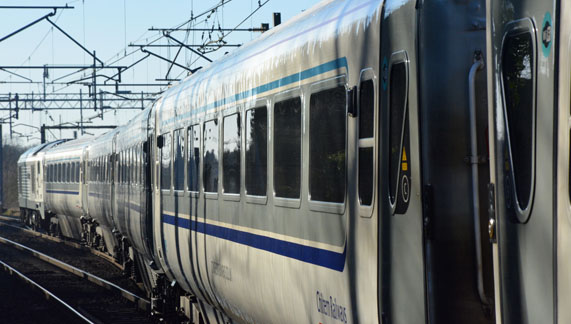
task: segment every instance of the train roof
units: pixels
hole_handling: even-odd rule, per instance
[[[190,105],[194,111],[207,104],[209,109],[213,97],[211,93],[230,92],[225,94],[230,101],[234,100],[232,95],[239,92],[234,90],[248,91],[254,87],[245,80],[245,75],[265,83],[269,71],[281,64],[298,60],[304,55],[311,55],[318,52],[323,44],[334,39],[338,34],[356,32],[367,27],[373,21],[379,20],[383,4],[383,0],[356,0],[350,1],[332,0],[322,2],[309,9],[281,25],[274,28],[252,41],[195,73],[183,80],[178,85],[167,90],[157,105],[159,110],[162,106],[172,107],[168,103],[177,99],[182,92],[187,92],[181,99],[191,101]],[[228,89],[221,89],[221,84],[228,85]]]
[[[56,146],[65,142],[67,140],[57,140],[55,141],[41,144],[30,148],[20,155],[18,162],[19,163],[23,162],[29,158],[34,156],[43,151],[44,152]]]

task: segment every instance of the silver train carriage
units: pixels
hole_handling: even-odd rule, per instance
[[[68,142],[59,145],[47,151],[44,156],[44,169],[46,170],[44,175],[45,187],[44,199],[46,211],[51,215],[56,217],[50,217],[51,227],[55,227],[56,233],[77,240],[82,240],[82,228],[81,217],[85,214],[84,207],[84,188],[82,178],[83,174],[82,165],[84,161],[85,152],[92,139],[87,138]]]
[[[86,213],[117,238],[117,244],[129,243],[129,254],[148,275],[153,291],[154,310],[165,316],[169,305],[210,322],[421,323],[569,323],[571,312],[566,306],[571,297],[571,263],[567,260],[571,223],[569,160],[571,24],[560,17],[571,17],[571,5],[563,1],[512,1],[334,0],[321,3],[170,88],[148,109],[128,124],[91,142],[87,151],[86,178],[81,178],[89,193]]]
[[[30,148],[20,156],[17,163],[18,191],[18,201],[20,209],[20,215],[22,222],[35,228],[40,227],[42,222],[49,227],[49,220],[46,214],[44,199],[45,190],[44,171],[44,167],[43,158],[46,151],[64,142],[63,140],[59,140]]]

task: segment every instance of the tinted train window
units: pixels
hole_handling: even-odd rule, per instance
[[[161,178],[161,189],[170,190],[171,186],[171,157],[172,141],[170,133],[166,133],[162,135],[163,137],[163,145],[161,149],[161,166],[160,170]]]
[[[75,182],[75,163],[71,163],[70,180],[70,182]]]
[[[309,185],[311,200],[342,203],[345,197],[345,178],[346,160],[345,156],[346,128],[346,91],[344,86],[337,87],[312,94],[310,98],[310,104],[309,171]]]
[[[224,117],[223,134],[223,155],[222,159],[223,167],[223,189],[225,193],[240,193],[240,175],[241,139],[241,125],[240,114],[238,113]]]
[[[408,142],[408,136],[407,97],[407,71],[405,62],[402,62],[393,64],[390,71],[389,90],[389,195],[391,203],[395,206],[394,214],[402,214],[406,212],[410,195],[410,152]]]
[[[268,136],[267,121],[267,109],[265,106],[259,108],[251,109],[246,112],[246,149],[245,182],[246,192],[250,195],[265,196],[267,184],[267,140]]]
[[[360,86],[359,101],[359,166],[358,173],[359,195],[359,200],[361,205],[371,206],[373,197],[374,164],[374,85],[372,80],[367,80],[362,82]]]
[[[274,110],[274,188],[276,197],[293,198],[300,198],[301,153],[301,98],[293,98],[287,100],[275,103]]]
[[[218,192],[218,161],[219,157],[218,150],[218,120],[216,119],[204,123],[203,142],[204,147],[203,148],[204,155],[203,162],[203,183],[205,192]]]
[[[58,182],[62,182],[63,180],[63,165],[60,163],[58,163]]]
[[[80,164],[81,163],[77,162],[74,164],[76,165],[75,168],[75,182],[80,182]]]
[[[174,162],[173,160],[174,172],[173,176],[174,178],[174,190],[184,190],[184,133],[183,129],[178,129],[174,131]]]
[[[189,128],[188,129],[188,135],[187,168],[187,183],[189,191],[197,192],[199,191],[198,182],[199,174],[200,152],[200,128],[198,124]]]
[[[534,106],[534,80],[533,69],[534,64],[532,37],[530,33],[521,33],[513,35],[508,35],[505,39],[502,56],[502,73],[509,138],[509,147],[511,154],[511,165],[513,169],[515,190],[518,204],[522,210],[528,206],[532,189],[534,120],[535,111]]]

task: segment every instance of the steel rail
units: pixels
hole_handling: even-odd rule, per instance
[[[146,311],[150,311],[150,301],[126,290],[113,283],[68,264],[37,251],[23,245],[0,236],[0,243],[10,245],[20,250],[30,253],[35,257],[43,261],[53,265],[63,270],[85,279],[109,290],[117,290],[123,297],[132,302],[136,303],[139,308]]]
[[[92,254],[104,259],[122,271],[125,271],[124,266],[116,262],[113,257],[105,253],[80,244],[69,240],[63,239],[46,234],[38,232],[26,227],[22,227],[6,223],[5,221],[15,221],[19,222],[20,220],[17,218],[2,216],[0,216],[0,224],[28,233],[28,234],[58,243],[61,243],[74,248],[77,249],[88,251]]]
[[[40,290],[44,293],[48,299],[52,299],[56,301],[76,315],[87,323],[93,324],[96,323],[86,317],[77,310],[71,306],[61,299],[56,296],[51,292],[40,285],[14,268],[4,262],[0,261],[0,265],[11,275],[16,275],[27,283]]]

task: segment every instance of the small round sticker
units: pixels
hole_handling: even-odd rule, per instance
[[[542,37],[542,51],[544,56],[547,57],[550,55],[551,48],[553,36],[553,26],[551,16],[549,12],[546,12],[546,13],[543,20],[541,33]]]
[[[407,203],[410,197],[410,186],[408,177],[405,175],[403,175],[401,182],[402,190],[401,195],[402,193],[402,198],[405,203]]]

